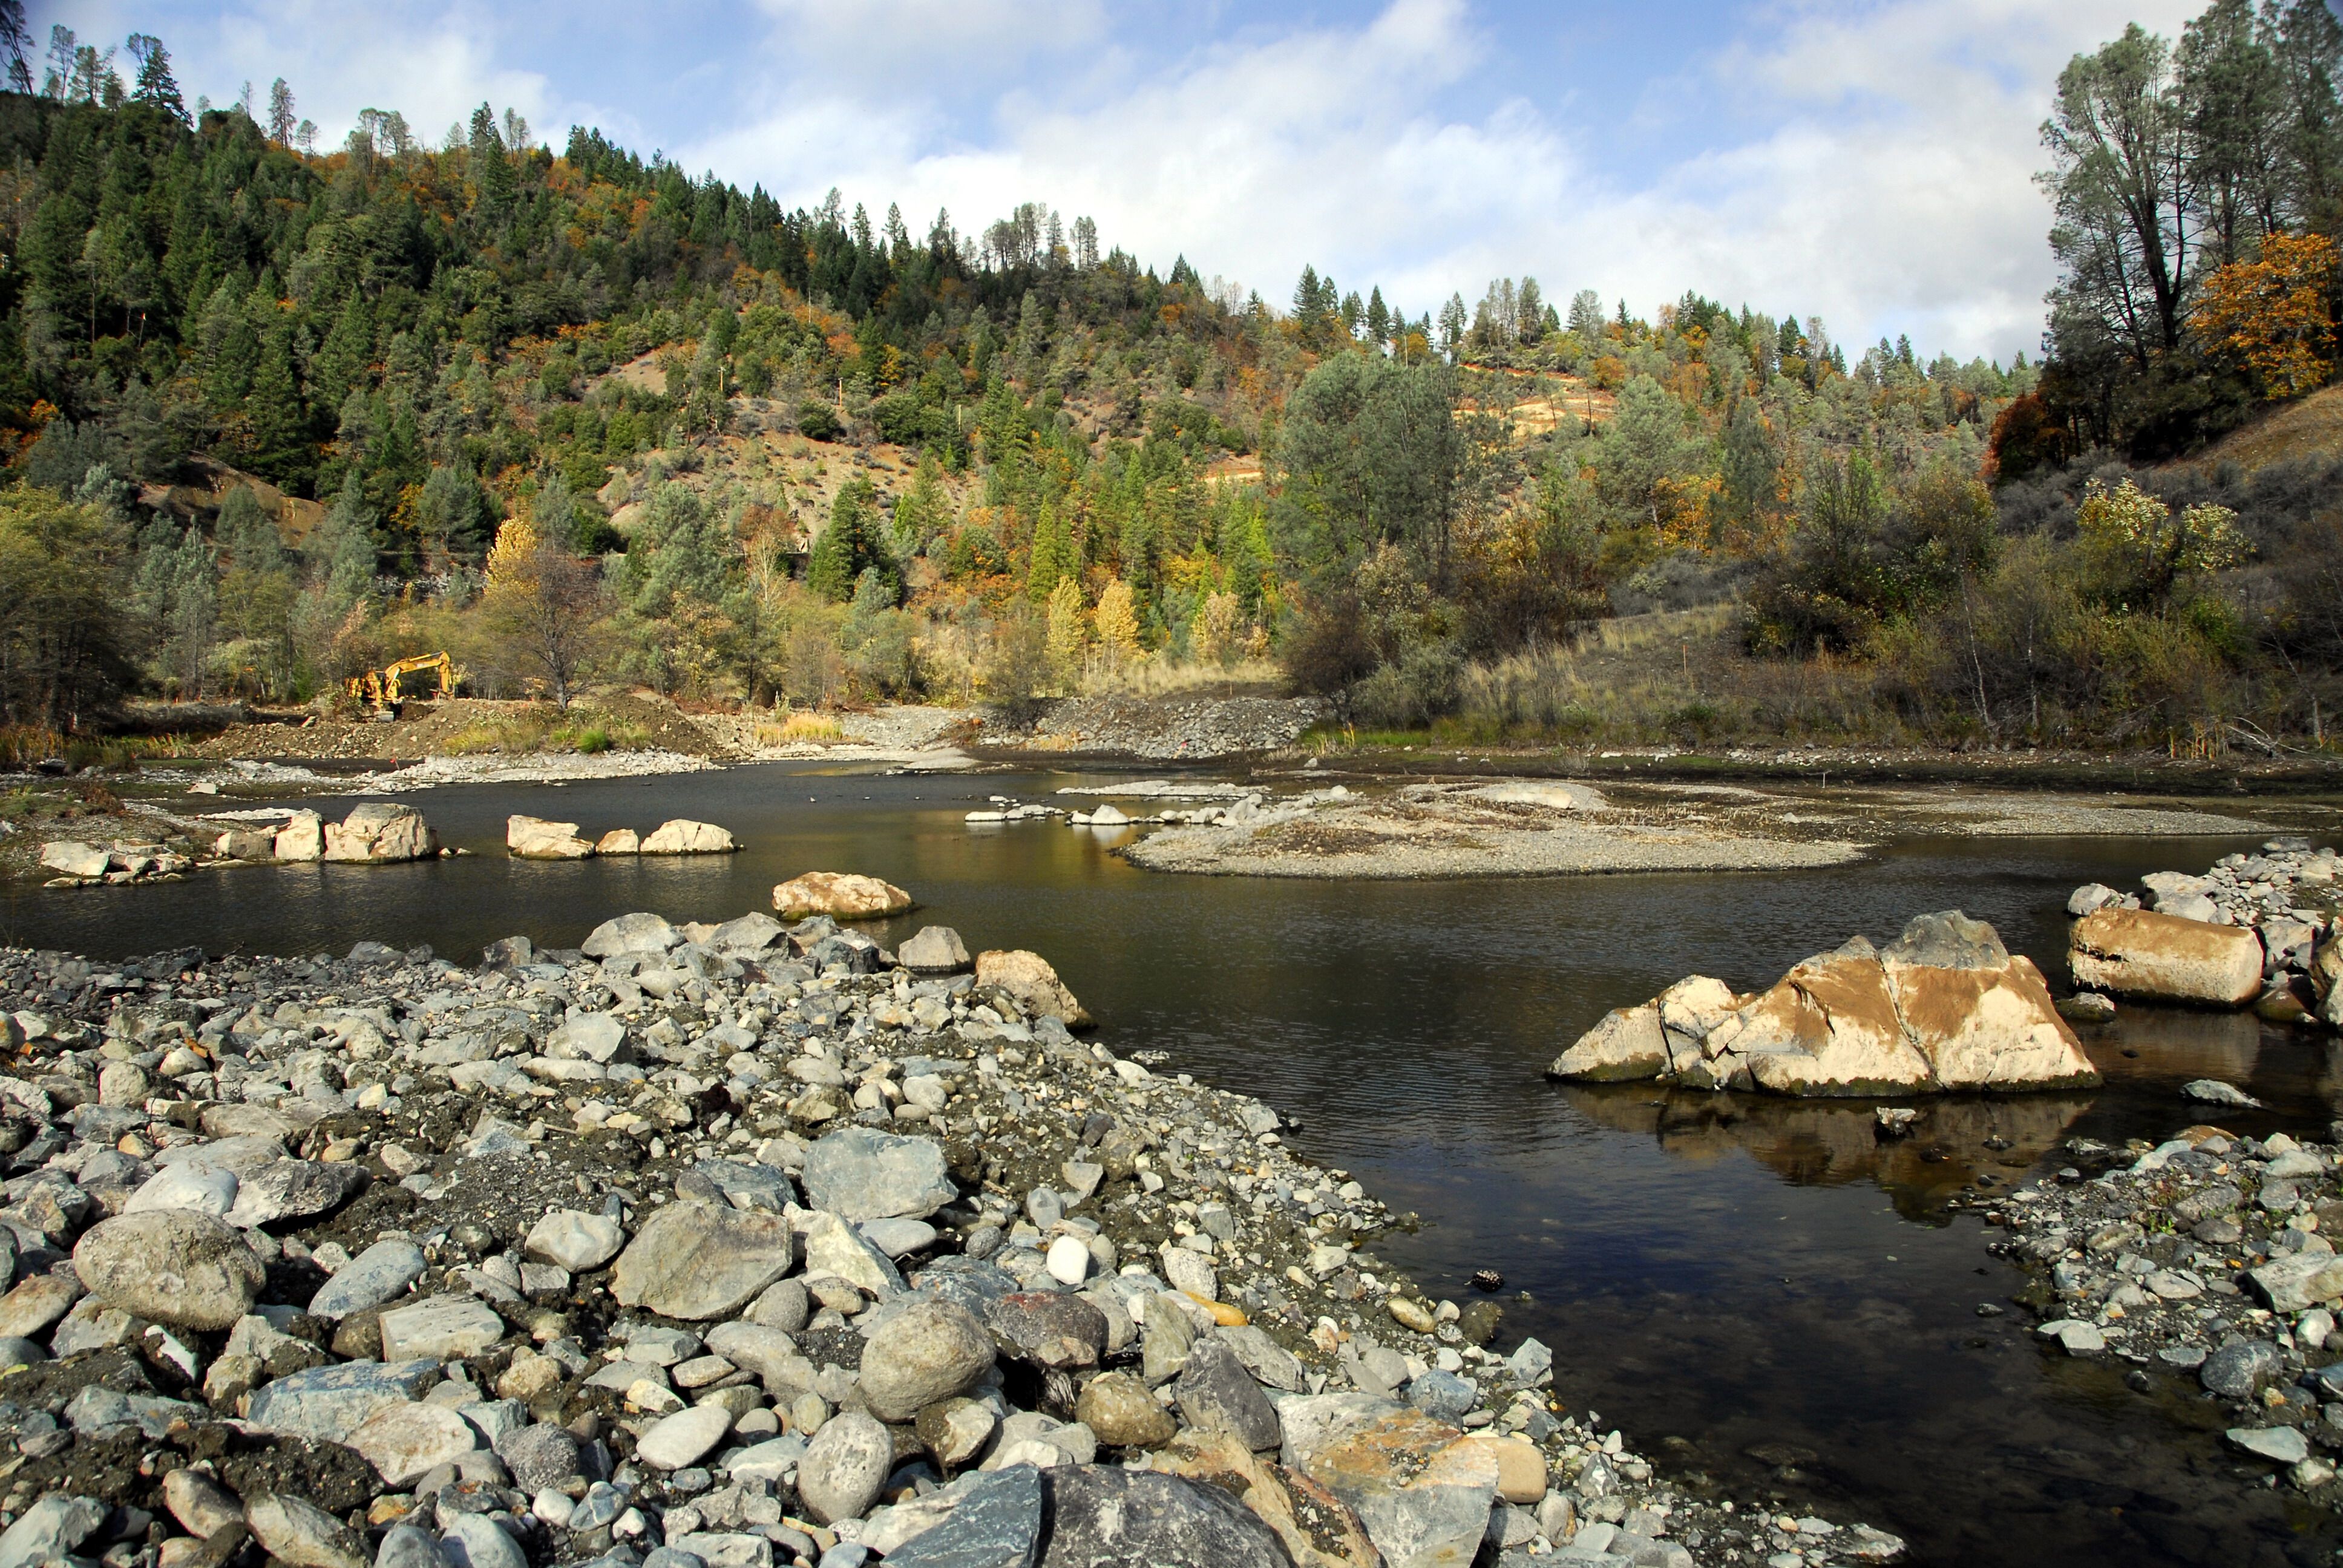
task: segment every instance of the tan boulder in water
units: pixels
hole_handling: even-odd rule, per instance
[[[2159,912],[2100,908],[2077,921],[2070,934],[2069,965],[2077,986],[2147,1000],[2242,1007],[2261,994],[2264,956],[2259,938],[2248,928],[2215,925]]]
[[[595,854],[605,856],[631,855],[639,853],[641,849],[640,836],[633,829],[615,829],[605,833],[594,845]]]
[[[1649,1002],[1634,1007],[1614,1010],[1563,1053],[1549,1070],[1553,1076],[1582,1081],[1627,1081],[1646,1080],[1668,1074],[1672,1064],[1657,1003]]]
[[[561,859],[584,859],[595,853],[595,846],[579,837],[577,823],[550,821],[516,813],[508,819],[508,849],[515,858]]]
[[[793,920],[819,914],[844,920],[878,919],[905,912],[912,907],[912,899],[905,890],[875,878],[854,873],[808,872],[775,887],[772,906],[783,918]]]
[[[1795,965],[1779,982],[1755,997],[1736,997],[1720,980],[1693,976],[1641,1007],[1615,1010],[1558,1058],[1550,1071],[1554,1077],[1585,1081],[1660,1079],[1689,1087],[1744,1088],[1796,1096],[1850,1096],[2090,1085],[2099,1079],[2029,960],[2007,952],[1990,925],[1948,911],[1916,918],[1883,953],[1862,937]]]
[[[1784,1094],[1843,1096],[1911,1092],[1929,1086],[1930,1062],[1906,1036],[1875,949],[1859,936],[1832,953],[1809,958],[1736,1014],[1739,1029],[1722,1028],[1712,1035],[1721,1064],[1730,1057],[1741,1058],[1757,1087]],[[1712,1074],[1722,1081],[1733,1076],[1729,1070]]]

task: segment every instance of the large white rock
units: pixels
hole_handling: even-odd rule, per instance
[[[1950,1091],[2087,1086],[2100,1080],[2030,960],[2008,953],[1991,926],[1952,910],[1916,917],[1883,953],[1862,938],[1797,964],[1777,984],[1753,997],[1736,997],[1720,980],[1692,976],[1643,1006],[1615,1010],[1556,1059],[1552,1075],[1582,1081],[1663,1079],[1690,1087],[1753,1088],[1790,1095],[1842,1097]]]
[[[729,853],[740,848],[729,831],[717,825],[689,819],[670,819],[641,839],[638,852],[646,855],[715,853]]]
[[[55,840],[45,845],[41,857],[41,864],[45,868],[71,877],[99,877],[105,875],[111,863],[110,854],[106,849],[74,840]]]
[[[1671,1059],[1663,1030],[1660,1010],[1656,1003],[1613,1010],[1558,1057],[1548,1070],[1551,1076],[1580,1081],[1641,1081],[1660,1077],[1670,1070]]]
[[[550,821],[516,813],[508,818],[508,851],[516,858],[569,859],[588,858],[596,852],[595,846],[578,836],[577,823]]]
[[[437,835],[415,808],[390,802],[367,802],[354,809],[341,823],[324,826],[323,859],[337,862],[402,862],[437,857],[439,847]]]
[[[1030,950],[988,950],[980,954],[975,964],[977,984],[997,986],[1011,994],[1033,1016],[1057,1018],[1070,1028],[1087,1027],[1092,1020],[1049,962]]]
[[[2077,986],[2149,1000],[2239,1007],[2260,994],[2265,958],[2258,937],[2248,928],[2217,926],[2152,911],[2098,909],[2077,921],[2070,934],[2069,964]]]
[[[275,859],[284,862],[314,862],[323,859],[325,845],[322,819],[318,813],[309,810],[297,810],[276,833],[273,843]]]

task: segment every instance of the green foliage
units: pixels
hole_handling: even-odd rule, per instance
[[[1280,549],[1297,561],[1353,566],[1378,543],[1403,546],[1429,576],[1444,573],[1461,445],[1454,419],[1455,386],[1448,371],[1435,365],[1411,366],[1373,356],[1342,354],[1328,359],[1303,379],[1289,405],[1274,456],[1282,482],[1273,516]]]
[[[122,550],[118,534],[94,508],[68,503],[49,491],[20,488],[0,493],[0,599],[10,610],[0,621],[0,722],[69,730],[99,713],[123,692],[133,673],[126,648],[127,630],[112,587]]]

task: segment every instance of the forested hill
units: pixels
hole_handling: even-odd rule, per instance
[[[130,40],[131,72],[57,28],[42,87],[0,94],[0,426],[29,556],[74,561],[116,586],[96,623],[71,596],[74,652],[25,615],[0,676],[7,719],[56,724],[129,692],[307,700],[382,658],[450,647],[480,692],[544,690],[549,675],[514,596],[562,584],[558,619],[583,628],[550,679],[625,679],[713,704],[934,696],[1021,701],[1153,668],[1270,657],[1358,718],[1403,726],[1444,721],[1504,659],[1564,648],[1590,624],[1622,612],[1735,602],[1734,644],[1761,657],[1876,656],[2002,568],[1989,437],[2036,381],[2034,369],[1833,342],[1823,321],[1684,296],[1647,320],[1584,291],[1552,301],[1534,279],[1499,279],[1413,315],[1308,268],[1283,300],[1105,248],[1094,225],[1031,203],[974,233],[831,196],[804,211],[573,129],[558,155],[486,105],[434,146],[391,112],[368,110],[343,145],[322,148],[281,81],[265,106],[185,105],[160,41]],[[1969,671],[1912,671],[1886,723],[1999,729],[2008,680],[2026,681],[2035,726],[2090,725],[2103,697],[2061,688],[1985,648],[1973,614]],[[1614,722],[1551,691],[1499,728],[1577,734]],[[2072,531],[2080,473],[2053,477],[2027,516]],[[1748,709],[1728,723],[1783,729],[1814,718]]]

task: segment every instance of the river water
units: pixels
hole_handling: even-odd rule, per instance
[[[115,957],[199,942],[211,951],[341,952],[360,939],[432,947],[463,962],[505,934],[569,947],[603,918],[635,909],[714,921],[768,906],[773,883],[809,869],[864,870],[910,889],[923,908],[874,934],[890,945],[930,920],[955,926],[971,947],[1029,947],[1051,960],[1121,1054],[1145,1050],[1302,1119],[1292,1141],[1423,1222],[1376,1245],[1438,1293],[1465,1299],[1474,1269],[1506,1276],[1506,1342],[1533,1332],[1556,1349],[1556,1389],[1681,1476],[1896,1531],[1924,1565],[2331,1563],[2343,1534],[2248,1476],[2218,1445],[2217,1409],[2176,1382],[2137,1394],[2112,1367],[2043,1352],[2016,1313],[1979,1317],[2024,1282],[1987,1252],[1982,1222],[1944,1206],[1966,1182],[2014,1182],[2063,1165],[2066,1138],[2160,1138],[2197,1120],[2177,1086],[2202,1075],[2237,1081],[2270,1106],[2225,1126],[2317,1132],[2343,1110],[2343,1070],[2332,1037],[2263,1028],[2248,1017],[2134,1010],[2087,1043],[2108,1082],[2097,1092],[1936,1101],[1911,1144],[1875,1144],[1868,1108],[1552,1085],[1541,1070],[1601,1013],[1702,971],[1747,990],[1857,931],[1885,941],[1915,912],[1960,907],[2060,979],[2065,896],[2076,884],[2201,866],[2252,839],[1910,841],[1865,864],[1814,871],[1369,884],[1162,876],[1111,856],[1112,838],[1052,822],[971,829],[961,815],[996,792],[1032,799],[1104,775],[887,776],[778,764],[655,779],[448,789],[410,798],[467,857],[410,867],[239,868],[156,888],[15,892],[0,904],[0,940]],[[525,863],[502,855],[503,818],[512,811],[643,830],[679,815],[726,824],[749,847],[727,858]]]

